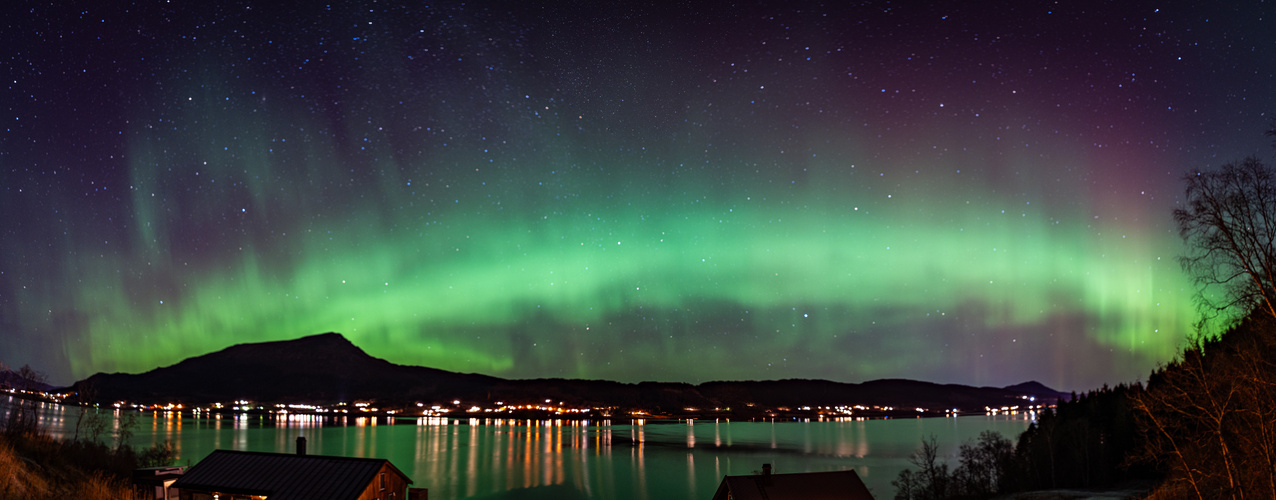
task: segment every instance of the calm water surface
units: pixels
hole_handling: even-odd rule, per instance
[[[431,499],[477,498],[492,499],[559,498],[635,499],[710,499],[723,476],[759,472],[763,463],[772,463],[776,473],[854,469],[878,499],[894,498],[894,488],[890,485],[924,436],[935,435],[942,451],[955,465],[958,446],[985,430],[995,430],[1013,440],[1029,425],[1031,414],[945,418],[833,421],[736,422],[705,420],[610,425],[607,421],[464,419],[423,419],[320,418],[298,415],[276,417],[251,415],[206,416],[201,418],[161,412],[140,414],[130,444],[143,447],[167,441],[175,448],[178,465],[194,464],[215,449],[294,453],[297,436],[306,436],[309,454],[387,458],[415,481],[413,486],[429,488]],[[71,437],[80,408],[48,404],[42,410],[42,428],[55,437]]]

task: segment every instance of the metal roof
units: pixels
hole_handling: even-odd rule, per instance
[[[841,471],[759,475],[725,476],[717,492],[714,496],[715,500],[729,498],[736,500],[778,500],[793,499],[816,500],[873,500],[874,498],[853,469]]]
[[[378,459],[219,450],[215,450],[188,471],[173,487],[186,489],[269,496],[270,500],[285,500],[328,499],[337,500],[356,499],[375,478],[382,466],[388,464],[390,469],[401,476],[410,484],[411,480],[385,459]]]

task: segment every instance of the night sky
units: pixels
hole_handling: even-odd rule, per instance
[[[781,2],[728,6],[712,2],[603,7],[595,4],[314,2],[18,2],[4,5],[0,146],[0,362],[34,366],[62,385],[101,371],[140,372],[233,345],[337,331],[371,354],[394,362],[516,378],[557,377],[700,382],[739,379],[818,378],[849,382],[895,377],[999,387],[1032,379],[1066,391],[1136,380],[1172,357],[1197,318],[1170,212],[1182,199],[1182,174],[1254,155],[1273,158],[1266,131],[1276,110],[1276,5],[1257,2],[980,2],[981,7],[880,2],[851,6]]]

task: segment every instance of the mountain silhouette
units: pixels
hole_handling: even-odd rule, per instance
[[[385,405],[462,400],[468,403],[504,401],[512,403],[551,402],[577,406],[639,408],[678,413],[689,407],[704,410],[723,408],[826,406],[853,404],[936,409],[957,408],[967,411],[982,411],[985,406],[1027,405],[1023,397],[1035,397],[1039,403],[1050,404],[1063,395],[1035,381],[1004,388],[976,387],[898,379],[875,380],[857,384],[823,380],[723,381],[698,384],[657,382],[625,383],[598,380],[552,379],[509,380],[485,375],[459,373],[425,367],[401,365],[371,356],[338,333],[325,333],[291,340],[241,344],[139,374],[96,374],[71,386],[99,401],[203,404],[241,400],[276,403],[325,403],[375,400]]]
[[[168,401],[198,403],[225,402],[240,400],[283,402],[350,401],[357,399],[407,399],[433,397],[445,387],[469,394],[474,388],[490,385],[499,379],[475,374],[462,374],[424,367],[399,365],[369,355],[338,333],[326,333],[291,340],[233,345],[223,350],[187,359],[171,366],[159,368],[140,374],[97,374],[75,384],[71,388],[96,395],[96,399],[107,401],[121,400],[159,402]]]

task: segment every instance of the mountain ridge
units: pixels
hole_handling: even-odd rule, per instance
[[[1029,397],[1050,404],[1064,395],[1035,381],[1002,388],[943,384],[905,379],[878,379],[856,384],[813,379],[713,381],[696,384],[677,382],[647,382],[629,383],[601,380],[552,378],[532,379],[505,379],[481,374],[452,372],[423,366],[400,365],[368,354],[339,333],[330,332],[287,340],[237,344],[138,374],[98,373],[70,386],[98,401],[173,402],[200,404],[246,400],[287,403],[374,400],[406,405],[416,402],[464,400],[477,402],[550,400],[585,406],[673,409],[729,407],[863,404],[904,407],[980,409],[1018,403]]]

